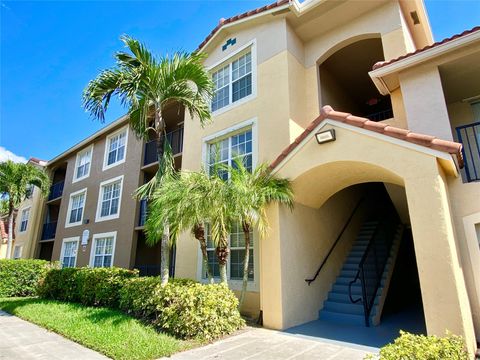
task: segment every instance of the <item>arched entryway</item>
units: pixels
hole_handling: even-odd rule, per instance
[[[341,269],[348,251],[348,246],[334,258],[322,274],[317,285],[308,286],[305,280],[314,274],[322,258],[327,254],[339,231],[356,205],[355,195],[346,196],[344,190],[358,184],[382,183],[389,198],[400,218],[403,210],[411,228],[411,236],[419,278],[427,333],[441,335],[447,330],[465,337],[471,349],[475,346],[471,313],[462,272],[457,253],[446,182],[448,176],[456,176],[456,167],[450,155],[445,153],[332,120],[327,116],[285,152],[275,164],[275,174],[292,179],[295,195],[295,208],[293,212],[281,207],[272,206],[268,213],[271,229],[267,238],[261,242],[261,303],[265,327],[284,329],[318,319],[318,313],[331,288]],[[335,141],[318,144],[314,133],[335,130]],[[402,190],[394,193],[389,187]],[[336,195],[337,202],[331,201]]]

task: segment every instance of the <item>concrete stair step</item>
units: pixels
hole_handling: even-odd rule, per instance
[[[363,313],[362,315],[344,314],[322,310],[320,314],[319,318],[323,320],[330,321],[338,323],[349,324],[363,326],[365,325],[365,319]]]
[[[349,293],[344,293],[331,291],[328,296],[327,301],[343,303],[352,304],[352,303],[348,294]],[[374,303],[376,306],[379,302],[380,297],[377,295],[375,299]],[[359,298],[360,297],[356,294],[352,294],[353,299],[355,300]],[[362,302],[358,302],[359,305]]]

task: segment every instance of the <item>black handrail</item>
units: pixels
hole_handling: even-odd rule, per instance
[[[349,217],[343,227],[332,246],[324,259],[315,274],[314,277],[309,279],[305,279],[305,280],[309,286],[314,281],[315,281],[326,262],[336,246],[341,238],[344,232],[350,223],[356,212],[360,206],[361,203],[363,202],[364,198],[362,197],[357,204]]]
[[[352,303],[356,303],[362,301],[364,309],[365,323],[368,328],[370,325],[370,313],[373,307],[377,291],[380,286],[385,268],[391,251],[394,237],[398,222],[395,215],[391,216],[388,216],[381,220],[375,230],[359,264],[357,272],[353,280],[349,284],[349,298]],[[365,271],[365,267],[367,260],[370,255],[373,255],[374,264],[369,264],[370,266],[374,265],[375,284],[372,288],[373,290],[368,297]],[[351,291],[352,285],[360,278],[362,293],[362,297],[354,300]],[[379,234],[386,237],[385,249],[383,249],[385,253],[381,259],[378,255],[377,252],[379,246],[378,242]]]

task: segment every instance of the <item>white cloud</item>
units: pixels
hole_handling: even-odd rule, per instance
[[[0,162],[4,162],[8,160],[13,160],[11,161],[25,163],[27,162],[27,159],[21,156],[16,155],[10,151],[5,148],[1,146],[0,147]]]

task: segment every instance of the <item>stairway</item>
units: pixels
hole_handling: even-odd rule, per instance
[[[319,313],[319,319],[329,321],[345,324],[360,325],[365,326],[364,306],[361,300],[355,303],[352,303],[349,296],[349,284],[356,276],[360,262],[370,241],[376,230],[380,225],[378,220],[370,220],[364,222],[338,276]],[[395,262],[403,232],[403,225],[398,223],[385,268],[383,272],[380,286],[376,293],[373,307],[370,313],[370,324],[374,325],[378,325],[393,271]],[[361,283],[358,279],[352,286],[352,299],[361,299],[362,295]],[[386,255],[385,253],[378,256]]]

